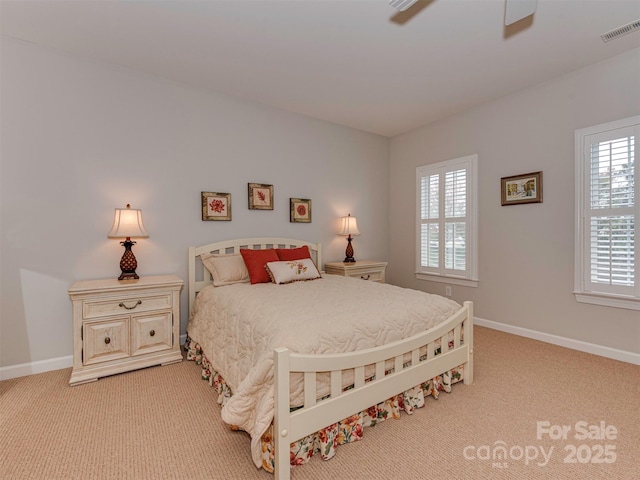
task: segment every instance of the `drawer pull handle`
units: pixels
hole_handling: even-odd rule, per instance
[[[370,274],[369,274],[365,276],[361,276],[361,279],[365,280],[369,280],[371,276]]]
[[[155,330],[151,330],[149,333],[152,338],[155,334],[156,333]]]
[[[108,343],[109,345],[111,341],[110,337],[107,336],[106,338],[105,336],[104,343],[108,345]]]
[[[142,303],[141,299],[140,301],[139,299],[136,304],[131,307],[126,306],[124,303],[120,303],[119,306],[124,308],[127,310],[132,310],[136,308],[136,307]]]

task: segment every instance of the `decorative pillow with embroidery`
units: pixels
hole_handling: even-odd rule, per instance
[[[240,254],[202,254],[201,258],[203,265],[211,274],[213,278],[213,282],[214,286],[222,286],[237,283],[247,283],[250,281],[249,274],[244,261]]]
[[[239,249],[249,274],[250,282],[251,284],[262,283],[270,283],[271,280],[265,268],[266,263],[280,261],[274,248],[269,249],[258,250],[246,249]]]
[[[287,261],[267,262],[266,269],[273,282],[277,284],[284,284],[298,281],[311,280],[321,278],[321,276],[313,261],[309,258]]]

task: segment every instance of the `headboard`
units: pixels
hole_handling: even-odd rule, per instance
[[[251,238],[228,240],[197,247],[191,246],[189,248],[188,270],[189,308],[189,314],[191,313],[196,296],[199,291],[206,286],[212,283],[212,278],[209,272],[204,268],[200,258],[201,255],[210,253],[225,254],[240,253],[241,248],[255,249],[253,250],[272,248],[297,248],[305,245],[309,248],[311,255],[319,270],[322,270],[321,247],[320,243],[313,243],[301,240],[274,237],[272,238]]]

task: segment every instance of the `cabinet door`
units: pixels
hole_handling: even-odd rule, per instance
[[[173,345],[172,324],[172,315],[170,311],[167,312],[161,312],[144,315],[137,315],[132,317],[132,328],[131,332],[132,354],[134,356],[162,350],[171,349]]]
[[[83,325],[83,364],[88,365],[123,358],[129,356],[129,316],[100,321],[92,322],[85,322]]]

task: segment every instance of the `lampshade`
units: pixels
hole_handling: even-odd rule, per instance
[[[342,223],[341,228],[339,234],[342,235],[351,235],[355,236],[360,235],[357,224],[357,219],[349,214],[348,216],[342,218]]]
[[[127,204],[126,209],[115,209],[115,214],[113,226],[107,237],[110,238],[128,238],[132,237],[141,238],[148,238],[149,235],[146,232],[143,224],[141,210],[137,209],[131,209],[129,204]]]

